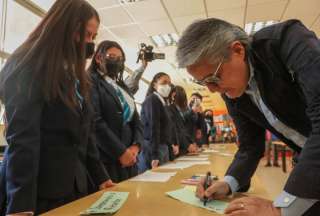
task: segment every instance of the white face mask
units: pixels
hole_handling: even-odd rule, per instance
[[[167,98],[169,96],[171,89],[170,85],[166,84],[164,85],[158,85],[157,91],[162,97]]]

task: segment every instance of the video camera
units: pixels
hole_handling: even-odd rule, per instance
[[[152,61],[156,59],[165,59],[165,54],[163,53],[154,53],[153,50],[153,46],[149,45],[147,46],[146,44],[142,43],[140,45],[140,49],[138,55],[138,57],[136,63],[138,63],[140,59],[141,60],[146,60],[148,62]]]

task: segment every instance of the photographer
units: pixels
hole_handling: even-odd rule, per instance
[[[128,88],[132,95],[136,94],[139,89],[139,82],[142,77],[145,70],[148,64],[148,63],[144,58],[142,61],[142,65],[131,74],[124,80],[124,82]]]
[[[206,136],[205,135],[207,130],[206,123],[204,117],[202,113],[202,105],[201,107],[202,99],[202,95],[197,92],[196,92],[191,95],[189,106],[189,110],[186,114],[186,126],[190,134],[192,134],[193,140],[199,145],[197,146],[201,146],[204,144],[208,144],[208,140]]]
[[[154,53],[153,51],[153,47],[149,45],[150,46],[148,46],[143,43],[142,43],[138,54],[137,63],[138,63],[140,59],[142,63],[142,66],[136,70],[129,76],[124,80],[124,82],[130,91],[132,95],[136,94],[139,89],[139,82],[149,62],[156,59],[164,59],[165,57],[166,56],[162,53]]]
[[[205,110],[203,114],[204,114],[206,126],[207,126],[206,134],[208,142],[209,143],[210,143],[214,142],[215,138],[216,130],[216,128],[214,124],[213,111],[210,109],[206,109],[208,110]]]

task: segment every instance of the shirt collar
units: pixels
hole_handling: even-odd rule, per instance
[[[158,97],[163,105],[164,105],[165,107],[166,103],[163,97],[156,91],[153,92],[153,93],[158,96]]]
[[[251,59],[248,59],[249,71],[249,78],[247,88],[245,92],[248,94],[251,94],[252,92],[252,87],[254,80],[254,69],[252,64],[250,60]]]
[[[254,69],[250,60],[248,60],[249,68],[249,78],[248,85],[250,86],[252,84],[254,76]]]
[[[99,69],[97,70],[100,75],[109,83],[113,84],[117,84],[116,81],[111,78],[107,75],[106,75]]]

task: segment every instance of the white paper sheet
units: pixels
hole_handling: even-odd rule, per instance
[[[208,165],[211,163],[208,161],[179,161],[175,163],[170,163],[159,167],[159,169],[184,169],[190,167],[194,165]]]
[[[185,155],[182,157],[187,158],[207,158],[210,156],[207,154],[200,154],[198,155]]]
[[[208,158],[204,157],[181,157],[177,159],[175,160],[177,161],[208,161]]]
[[[214,149],[213,149],[207,149],[202,152],[204,153],[217,153],[221,151]]]
[[[152,182],[166,182],[177,173],[175,172],[159,172],[147,171],[135,177],[130,179],[129,181],[135,181]]]
[[[219,153],[219,155],[223,156],[232,157],[234,155],[230,153]]]

